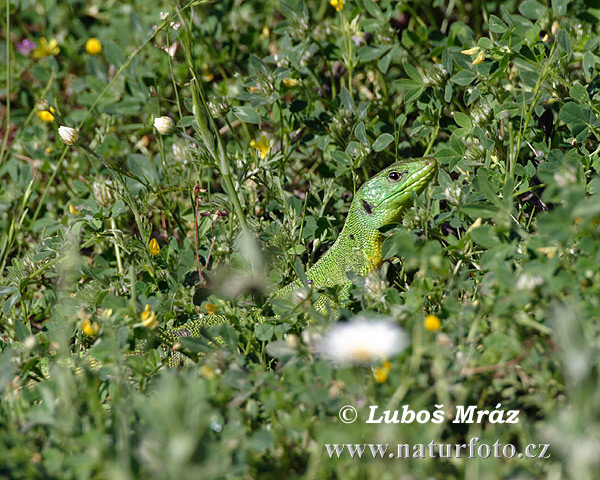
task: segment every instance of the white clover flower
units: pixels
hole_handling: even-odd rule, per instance
[[[166,116],[162,116],[160,117],[156,117],[154,121],[154,126],[160,135],[167,135],[173,132],[175,128],[175,122],[170,117]]]
[[[393,322],[389,320],[370,320],[364,317],[359,316],[346,323],[342,322],[337,323],[328,331],[320,342],[318,350],[330,359],[341,364],[359,364],[372,363],[384,359],[388,359],[398,354],[407,346],[408,342],[405,333]]]
[[[529,291],[533,290],[544,283],[544,281],[542,277],[538,275],[531,275],[527,273],[523,273],[518,278],[516,286],[517,290],[524,290]]]
[[[569,185],[575,184],[577,181],[575,174],[572,170],[567,168],[564,168],[557,172],[553,176],[559,187],[565,187]]]
[[[448,201],[453,204],[458,205],[461,203],[462,193],[461,187],[454,183],[453,184],[445,188],[444,193],[445,196]]]
[[[73,128],[64,126],[60,126],[58,130],[59,135],[62,141],[67,145],[74,145],[77,141],[79,137],[78,130]]]

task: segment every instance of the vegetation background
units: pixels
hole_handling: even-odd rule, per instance
[[[600,471],[599,304],[600,300],[599,57],[600,3],[580,0],[472,1],[313,0],[186,2],[10,0],[2,2],[0,114],[0,474],[7,478],[278,478],[595,479]],[[314,353],[314,339],[336,319],[268,299],[269,285],[284,285],[335,241],[356,186],[395,159],[424,155],[433,154],[441,166],[437,180],[387,233],[383,251],[390,260],[376,276],[355,279],[352,299],[340,313],[344,319],[372,311],[392,318],[408,332],[410,346],[387,365],[341,367]],[[328,458],[324,443],[463,443],[474,436],[482,443],[551,444],[550,459],[376,459]],[[457,404],[520,411],[518,424],[442,424],[377,425],[340,423],[337,411],[348,403],[366,415],[367,406],[453,412]],[[186,342],[183,350],[193,361],[180,370],[170,369],[156,333],[204,313],[224,314],[229,323],[206,331],[223,339],[217,346],[206,339]],[[79,129],[79,145],[65,147],[56,131],[60,125]],[[169,116],[177,125],[170,135],[160,135],[152,125],[159,116]],[[261,248],[241,234],[244,229],[259,236]],[[256,322],[257,308],[269,321]]]

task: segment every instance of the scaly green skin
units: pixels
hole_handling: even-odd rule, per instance
[[[405,161],[399,161],[383,170],[362,185],[354,197],[344,226],[340,235],[334,244],[306,274],[307,279],[312,288],[341,286],[340,300],[347,298],[351,284],[346,273],[350,272],[363,276],[382,264],[381,248],[384,237],[378,229],[384,225],[398,221],[404,208],[410,205],[411,192],[420,193],[432,179],[437,170],[437,162],[432,158],[418,158]],[[171,344],[183,336],[199,336],[201,328],[225,322],[225,317],[216,315],[206,315],[179,328],[168,331],[163,334],[165,341]],[[275,297],[284,297],[303,287],[301,281],[296,281],[276,291]],[[328,301],[334,309],[336,302],[322,294],[314,306],[324,312]]]

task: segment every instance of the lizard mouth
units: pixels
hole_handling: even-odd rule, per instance
[[[394,193],[380,202],[376,205],[371,205],[371,209],[372,209],[386,203],[393,202],[398,197],[406,194],[413,190],[419,192],[421,188],[426,185],[437,170],[437,164],[436,160],[432,158],[428,158],[424,163],[424,166],[410,175],[404,182],[404,188]]]

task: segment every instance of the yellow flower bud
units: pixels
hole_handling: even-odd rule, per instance
[[[338,12],[342,11],[345,5],[346,1],[344,0],[330,0],[330,5]]]
[[[377,383],[383,383],[387,381],[389,375],[388,371],[380,367],[375,367],[373,372],[374,378]]]
[[[96,38],[89,38],[86,42],[85,47],[86,51],[91,55],[99,55],[102,51],[102,45],[100,41]]]
[[[282,81],[283,84],[287,87],[292,87],[296,86],[300,84],[300,81],[296,79],[290,78],[284,78]]]
[[[159,254],[161,250],[157,240],[154,238],[150,240],[149,245],[149,250],[151,254],[155,256]]]
[[[49,111],[45,110],[41,111],[38,111],[37,114],[40,119],[46,123],[52,123],[54,120],[54,116]]]
[[[216,375],[213,369],[209,366],[205,364],[200,367],[200,372],[202,376],[208,379],[212,379],[216,377]]]
[[[85,318],[82,323],[82,330],[86,335],[91,336],[95,336],[97,335],[99,330],[99,326],[97,322],[91,322],[89,318]]]
[[[435,315],[427,315],[424,321],[424,325],[427,330],[430,331],[436,331],[440,329],[442,325],[440,319]]]
[[[256,142],[257,141],[253,140],[250,142],[251,147],[255,148],[259,153],[261,158],[262,159],[266,158],[270,150],[270,143],[268,139],[267,139],[265,135],[261,135],[260,141]]]
[[[480,47],[476,46],[469,49],[463,50],[460,52],[465,55],[472,55],[476,53],[480,50]]]
[[[477,65],[481,64],[484,60],[485,59],[484,52],[482,51],[480,51],[476,58],[472,63],[473,65]]]
[[[75,215],[80,215],[79,209],[78,211],[71,203],[69,206],[69,210],[70,214]]]
[[[218,310],[219,306],[215,304],[210,303],[206,303],[208,304],[205,304],[205,309],[209,314],[213,314]]]

